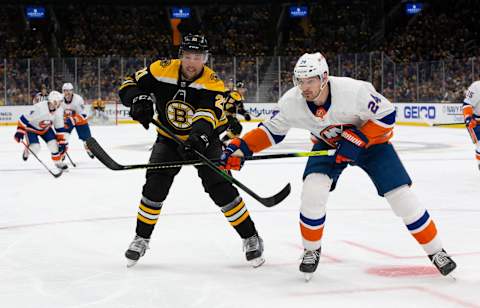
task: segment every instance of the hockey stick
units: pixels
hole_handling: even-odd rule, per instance
[[[89,148],[96,157],[108,168],[115,171],[124,170],[147,169],[159,169],[174,168],[191,165],[193,166],[204,165],[206,164],[201,160],[180,161],[160,163],[135,164],[127,165],[121,165],[111,158],[93,137],[91,137],[86,141]],[[336,150],[322,150],[320,151],[304,152],[277,154],[253,156],[245,157],[245,160],[261,160],[285,158],[298,157],[325,156],[333,156]],[[212,159],[212,163],[218,163],[220,159]]]
[[[290,182],[278,193],[270,197],[263,198],[258,195],[250,189],[214,164],[213,162],[198,151],[192,148],[192,152],[196,154],[209,168],[221,176],[230,183],[234,184],[255,199],[267,207],[271,207],[279,203],[285,199],[289,194],[291,190]],[[184,145],[184,141],[183,141],[166,127],[166,126],[154,119],[150,122],[166,133],[175,141],[180,145]]]
[[[27,145],[23,140],[22,143],[25,147],[40,163],[46,168],[48,172],[56,178],[60,177],[62,175],[63,171],[63,170],[59,169],[61,170],[57,173],[53,172],[36,154],[30,149],[29,145]]]
[[[68,153],[69,152],[65,152],[66,155],[68,159],[74,168],[75,166],[76,168],[76,165],[73,161]]]

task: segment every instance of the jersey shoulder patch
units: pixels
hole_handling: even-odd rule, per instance
[[[236,91],[232,91],[230,94],[231,97],[237,101],[241,101],[242,99],[242,98],[241,94]]]
[[[204,71],[201,77],[194,82],[198,88],[199,87],[208,90],[220,92],[225,92],[225,86],[223,82],[216,74],[213,70],[206,66],[204,66]]]
[[[180,61],[179,59],[169,60],[171,59],[167,59],[163,60],[159,60],[152,63],[149,68],[151,74],[158,80],[164,78],[172,78],[177,79],[180,66]]]

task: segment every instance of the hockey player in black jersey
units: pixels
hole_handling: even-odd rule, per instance
[[[235,84],[231,79],[229,83],[229,88],[225,95],[224,108],[228,121],[228,128],[226,134],[221,140],[226,144],[230,140],[234,138],[239,137],[241,133],[243,128],[238,118],[238,114],[239,115],[243,116],[246,121],[251,121],[251,115],[245,110],[244,105],[245,95],[246,89],[244,81],[239,81]]]
[[[202,36],[189,34],[183,38],[179,51],[179,59],[157,61],[127,77],[120,87],[119,94],[122,103],[130,108],[130,116],[148,129],[149,123],[153,117],[167,127],[181,139],[185,141],[185,146],[178,146],[168,133],[157,128],[158,135],[150,157],[150,163],[197,159],[192,148],[210,158],[218,158],[222,152],[221,142],[218,135],[226,128],[227,120],[223,111],[224,91],[224,84],[206,64],[208,57],[208,49],[207,40]],[[243,246],[247,259],[255,268],[263,263],[263,243],[244,203],[236,188],[222,177],[206,166],[197,166],[197,170],[205,190],[243,240]],[[175,177],[179,173],[180,168],[148,170],[137,215],[136,235],[125,254],[128,262],[127,266],[133,266],[144,254],[149,244],[149,240],[159,217],[164,202]],[[153,106],[155,100],[156,114]]]

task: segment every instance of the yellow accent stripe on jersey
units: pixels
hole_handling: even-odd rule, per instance
[[[216,127],[216,121],[211,119],[210,117],[204,116],[195,116],[194,118],[193,116],[192,122],[195,122],[202,119],[207,121],[207,122],[211,123],[214,128]]]
[[[148,219],[144,217],[139,214],[137,214],[137,219],[147,224],[153,225],[156,224],[156,223],[158,219],[153,220],[149,219]]]
[[[243,200],[239,203],[239,204],[232,209],[224,213],[225,216],[228,217],[233,215],[239,211],[245,204]]]
[[[122,84],[118,89],[121,90],[127,87],[131,86],[135,86],[138,84],[135,81],[131,80],[125,80]]]
[[[230,223],[231,225],[235,227],[236,226],[240,224],[248,217],[249,217],[249,213],[247,210],[242,216],[235,221]]]
[[[157,80],[171,83],[175,80],[175,85],[178,78],[178,74],[181,62],[179,59],[169,61],[171,62],[158,60],[154,62],[150,65],[150,72]]]
[[[142,204],[141,205],[140,203],[139,208],[142,210],[147,213],[151,214],[156,215],[160,214],[161,210],[161,209],[156,210],[154,209],[148,208]]]

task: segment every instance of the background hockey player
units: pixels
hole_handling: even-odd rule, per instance
[[[86,140],[91,137],[91,134],[87,118],[87,110],[85,107],[84,101],[82,97],[74,92],[73,84],[69,83],[63,83],[62,89],[64,97],[63,108],[64,108],[65,126],[67,130],[66,139],[69,141],[70,135],[74,128],[76,129],[78,136],[84,143],[84,147],[89,157],[93,159],[94,157],[90,150],[88,148],[86,144]]]
[[[226,114],[228,122],[228,128],[226,134],[222,139],[223,142],[227,142],[227,141],[236,137],[239,137],[243,128],[238,118],[238,115],[242,115],[246,121],[250,121],[251,117],[249,113],[244,109],[244,104],[246,89],[245,85],[243,81],[238,81],[233,88],[233,80],[231,80],[228,86],[229,90],[225,93],[224,110]]]
[[[428,212],[420,203],[410,188],[412,182],[390,141],[395,120],[395,110],[393,104],[377,92],[370,83],[343,77],[330,77],[326,59],[319,53],[300,56],[294,70],[294,87],[285,93],[279,101],[279,112],[271,119],[248,133],[241,139],[234,139],[225,150],[221,158],[226,169],[240,169],[243,163],[243,155],[249,156],[282,141],[290,128],[294,127],[308,130],[314,143],[313,150],[336,149],[335,156],[318,156],[309,158],[303,175],[304,179],[300,211],[300,229],[303,240],[304,252],[300,268],[308,281],[316,269],[319,261],[323,233],[326,216],[326,205],[330,190],[335,190],[335,185],[343,170],[349,165],[359,166],[367,173],[375,185],[379,195],[386,198],[394,213],[401,218],[412,235],[423,248],[439,271],[445,276],[457,267],[454,262],[444,251],[434,223]]]
[[[108,120],[108,118],[105,112],[105,101],[100,98],[98,98],[93,101],[91,105],[93,110],[93,115],[96,119],[97,118],[105,120]]]
[[[67,169],[67,165],[61,161],[67,149],[67,142],[65,138],[66,131],[64,127],[63,109],[61,107],[63,99],[63,95],[57,91],[50,92],[46,101],[41,101],[34,105],[32,110],[27,114],[22,115],[18,121],[17,130],[14,137],[17,142],[24,142],[35,155],[40,152],[39,136],[44,140],[50,150],[52,159],[57,168],[62,169]],[[29,153],[28,149],[24,149],[22,157],[25,161],[28,159]],[[52,125],[56,129],[53,131]]]
[[[126,79],[120,87],[119,95],[123,104],[130,107],[130,116],[147,128],[154,115],[153,100],[149,93],[154,93],[156,109],[156,119],[171,130],[181,139],[185,140],[185,147],[178,146],[168,133],[157,128],[158,135],[150,157],[150,163],[196,159],[196,155],[190,149],[195,149],[210,158],[218,158],[222,152],[221,142],[218,135],[224,128],[227,121],[222,109],[224,90],[224,84],[211,69],[204,65],[208,57],[208,47],[206,39],[202,36],[189,34],[184,37],[181,43],[178,59],[157,61]],[[212,170],[205,166],[198,166],[197,170],[205,190],[243,240],[243,246],[246,253],[246,258],[255,268],[264,262],[262,255],[263,245],[247,209],[236,188]],[[134,265],[147,249],[151,235],[159,217],[165,199],[176,175],[181,168],[148,170],[137,215],[136,235],[125,254],[130,266]]]
[[[480,170],[480,145],[479,141],[480,135],[480,126],[478,126],[479,121],[480,117],[480,81],[476,81],[471,84],[466,93],[465,98],[463,104],[463,111],[465,124],[470,137],[476,148],[475,152],[477,164]]]
[[[37,93],[34,96],[33,100],[33,104],[36,104],[42,101],[47,101],[48,99],[48,90],[46,85],[44,84],[41,85],[41,89],[39,92],[37,89]]]

